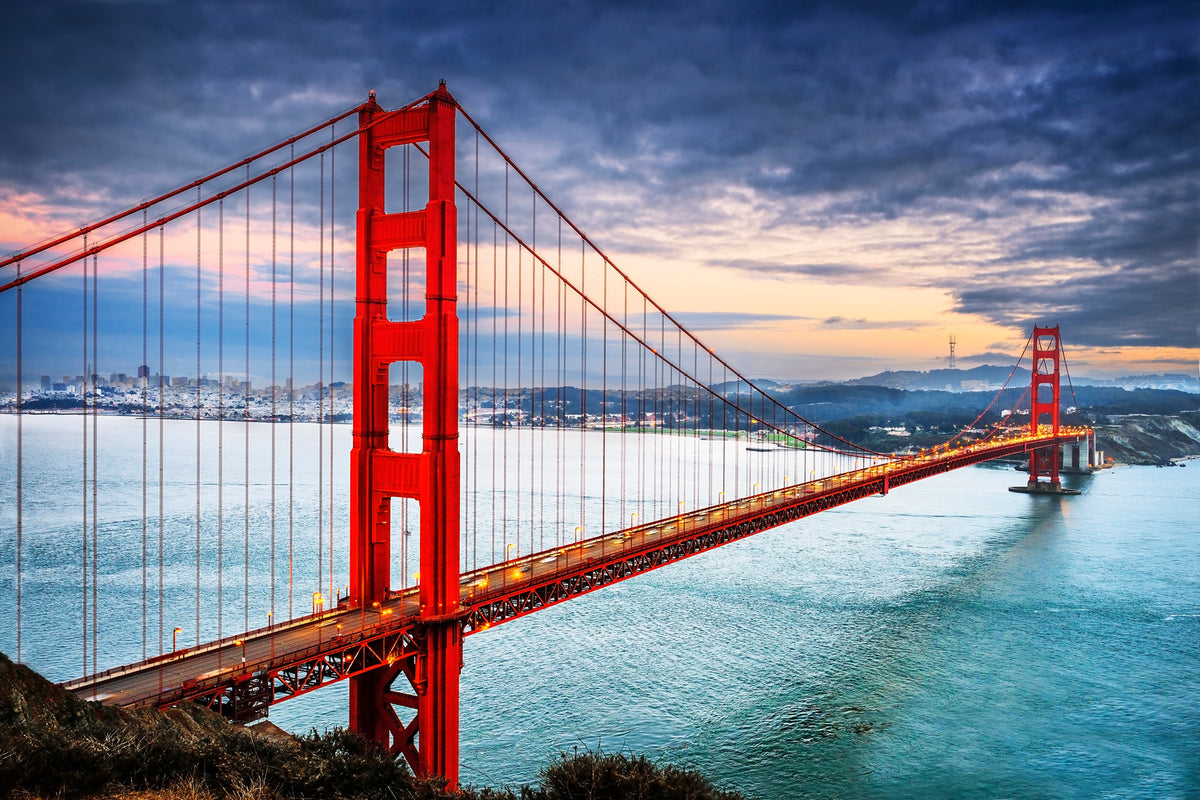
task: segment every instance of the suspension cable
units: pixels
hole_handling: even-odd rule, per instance
[[[999,400],[1000,400],[1028,351],[1032,338],[1032,334],[1026,341],[1021,353],[1011,369],[1002,386],[996,393],[983,411],[976,417],[974,421],[948,441],[937,446],[932,450],[948,450],[952,444],[960,439],[966,434],[967,430],[975,428],[991,409]]]
[[[652,306],[698,345],[708,351],[711,356],[727,366],[731,372],[786,413],[797,417],[832,438],[841,442],[856,451],[861,451],[880,456],[885,455],[854,444],[817,426],[789,409],[736,369],[729,365],[710,348],[705,346],[692,332],[687,329],[672,315],[651,298],[622,270],[577,226],[566,215],[479,125],[462,106],[455,101],[455,105],[463,116],[493,148],[496,152],[532,189],[603,261],[647,299]],[[472,201],[479,203],[477,199],[472,196]],[[423,149],[418,146],[419,151],[426,153]]]
[[[578,286],[561,272],[553,267],[541,256],[531,250],[530,246],[493,212],[460,184],[459,189],[487,215],[492,218],[494,224],[519,246],[549,269],[571,290],[581,299],[582,312],[581,336],[586,339],[586,310],[589,306],[629,336],[651,351],[658,359],[697,386],[717,396],[722,402],[729,403],[741,413],[770,427],[778,433],[791,438],[796,438],[794,434],[761,419],[761,413],[756,416],[749,410],[715,392],[685,370],[675,367],[669,360],[664,346],[655,347],[624,325],[586,293],[586,260],[583,255],[584,244],[581,239],[581,269],[583,282]],[[886,457],[886,455],[853,443],[822,428],[785,407],[731,367],[728,370],[758,393],[764,404],[769,400],[773,406],[778,406],[807,425],[850,448],[849,454],[860,453]],[[687,334],[670,316],[660,311],[664,326],[669,320],[680,330]],[[581,375],[586,375],[587,348],[585,346],[582,357]],[[829,446],[812,443],[817,448],[838,453],[845,452]],[[721,363],[725,363],[708,348],[709,355]],[[665,343],[665,332],[661,332],[660,340]],[[647,299],[650,305],[654,305],[652,300]],[[636,288],[636,284],[629,283]]]
[[[0,269],[18,261],[45,251],[106,226],[148,209],[227,174],[243,166],[247,166],[281,149],[304,139],[362,110],[371,101],[367,101],[347,110],[324,122],[226,167],[118,213],[86,225],[69,233],[43,242],[0,260]]]

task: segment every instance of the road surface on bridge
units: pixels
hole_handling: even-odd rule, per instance
[[[1085,430],[1063,429],[1058,436],[1027,433],[905,458],[783,488],[635,526],[468,572],[460,576],[460,616],[465,633],[472,633],[678,559],[800,517],[955,468],[1083,437]],[[340,668],[278,693],[281,700],[382,664],[390,655],[382,653],[378,662],[352,662],[359,648],[394,634],[408,632],[422,624],[417,586],[391,594],[375,608],[340,607],[71,681],[63,685],[85,698],[119,706],[167,705],[188,698],[212,698],[216,689],[246,681],[253,675],[272,675],[345,652]]]

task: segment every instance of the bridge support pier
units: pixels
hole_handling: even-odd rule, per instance
[[[404,757],[419,777],[442,776],[452,788],[458,781],[459,683],[462,655],[459,604],[460,454],[458,448],[457,218],[455,203],[455,102],[443,85],[423,104],[386,113],[372,98],[360,113],[360,163],[354,356],[355,366],[350,521],[350,603],[367,611],[391,600],[391,498],[416,499],[420,508],[420,576],[418,584],[421,627],[415,653],[383,654],[387,665],[350,678],[350,727]],[[422,368],[422,452],[396,452],[389,448],[388,385],[390,364],[400,361],[418,362]],[[389,147],[428,141],[430,199],[422,211],[385,213],[385,152]],[[426,314],[417,321],[392,321],[386,318],[388,251],[421,247],[426,251]],[[393,685],[404,676],[409,690]],[[413,715],[403,722],[398,709]]]

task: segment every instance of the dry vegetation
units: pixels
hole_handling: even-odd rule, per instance
[[[229,724],[204,708],[186,706],[162,712],[151,709],[124,711],[81,700],[0,654],[0,796],[28,800],[66,800],[70,798],[102,798],[106,800],[286,800],[292,798],[344,798],[348,800],[433,800],[452,797],[472,800],[737,800],[741,795],[717,789],[701,775],[626,754],[587,753],[561,756],[541,771],[539,785],[508,789],[467,788],[449,795],[439,783],[415,780],[404,765],[373,744],[343,730],[294,738],[271,737]]]

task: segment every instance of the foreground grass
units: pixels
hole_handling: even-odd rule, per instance
[[[290,800],[294,798],[343,798],[347,800],[436,800],[453,797],[465,800],[739,800],[740,794],[719,790],[698,773],[657,764],[637,755],[598,753],[562,754],[540,772],[538,785],[496,789],[466,787],[452,795],[438,782],[416,780],[403,762],[392,757],[375,744],[343,730],[281,740],[231,725],[207,710],[190,705],[164,711],[149,709],[127,711],[81,700],[0,654],[0,796],[31,800],[67,800],[71,798],[102,798],[106,800]]]

